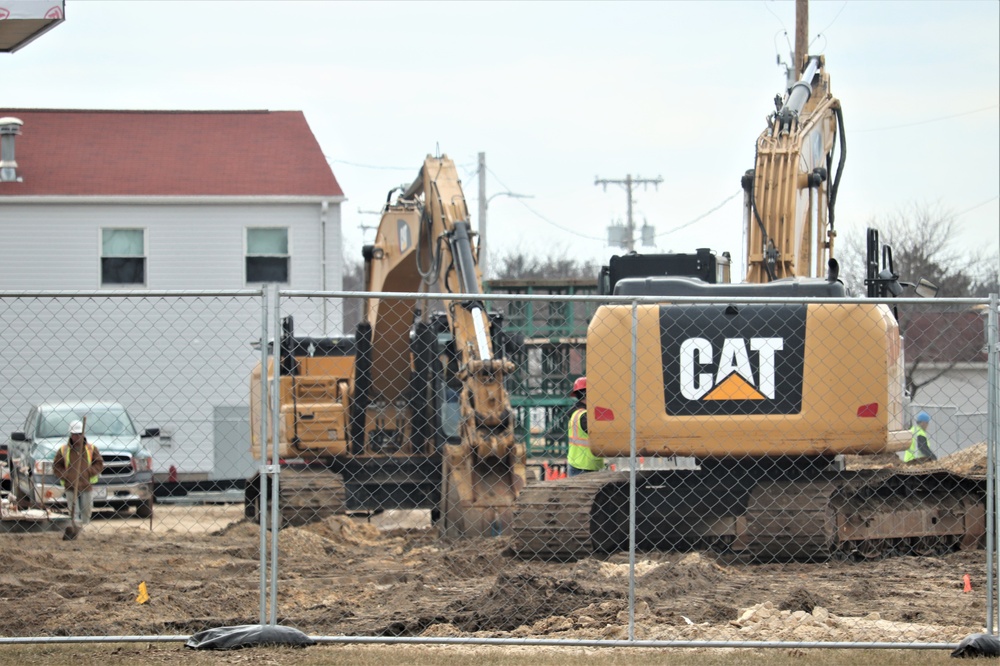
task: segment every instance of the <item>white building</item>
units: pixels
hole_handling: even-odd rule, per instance
[[[207,299],[168,305],[163,299],[103,301],[99,294],[109,290],[241,290],[272,283],[296,290],[337,290],[342,285],[341,216],[342,191],[301,111],[123,111],[0,109],[0,293],[0,322],[4,347],[0,360],[0,419],[7,434],[20,428],[29,404],[57,399],[113,399],[125,403],[142,427],[160,426],[165,435],[151,445],[158,474],[174,466],[182,475],[224,478],[236,473],[226,461],[245,468],[248,368],[258,359],[248,343],[260,337],[259,302]],[[48,299],[16,294],[41,291],[91,291],[90,299]]]

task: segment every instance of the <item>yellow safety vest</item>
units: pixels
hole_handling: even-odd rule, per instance
[[[604,465],[603,459],[595,456],[590,452],[589,435],[583,429],[581,423],[582,416],[588,412],[582,408],[575,411],[570,418],[568,426],[569,449],[567,459],[568,464],[577,469],[581,470],[594,471],[603,469]]]
[[[919,451],[918,446],[918,436],[923,436],[927,442],[928,449],[930,445],[929,438],[924,430],[919,425],[915,425],[910,429],[912,434],[911,445],[906,451],[904,455],[904,462],[909,462],[924,457]]]
[[[71,447],[67,445],[63,445],[61,448],[67,470],[70,466],[70,453]],[[85,447],[87,458],[88,468],[92,463],[93,445],[87,444]],[[89,478],[90,484],[95,484],[99,479],[99,475],[94,475]],[[60,480],[60,484],[65,487],[65,480]]]

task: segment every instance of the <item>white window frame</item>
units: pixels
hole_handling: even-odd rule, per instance
[[[101,288],[112,289],[123,289],[143,287],[148,286],[149,274],[149,266],[148,247],[149,239],[148,228],[131,225],[123,226],[109,226],[99,226],[98,251],[98,283]],[[106,231],[140,231],[143,235],[143,247],[141,257],[117,257],[104,255],[104,233]],[[103,263],[104,258],[128,258],[132,259],[141,258],[143,262],[143,281],[139,283],[118,283],[104,284]]]
[[[250,281],[247,272],[247,258],[252,256],[257,257],[265,257],[284,258],[287,263],[287,274],[286,281],[275,284],[291,285],[292,279],[292,231],[291,227],[286,225],[262,224],[244,226],[243,241],[243,260],[242,264],[244,275],[244,285],[251,286],[267,284],[267,282]],[[258,229],[277,230],[284,230],[286,234],[287,253],[283,255],[273,254],[258,254],[250,255],[248,251],[249,234],[251,230],[260,230]]]

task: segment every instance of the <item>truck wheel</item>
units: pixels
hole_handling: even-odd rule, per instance
[[[153,514],[153,500],[151,499],[137,505],[135,509],[135,515],[139,518],[150,518]]]

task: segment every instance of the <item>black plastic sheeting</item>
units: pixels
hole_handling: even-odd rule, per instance
[[[989,634],[981,633],[976,633],[968,636],[963,639],[955,650],[951,653],[951,657],[996,657],[1000,656],[1000,638]]]
[[[227,650],[270,645],[280,645],[300,647],[315,645],[316,641],[300,631],[291,627],[266,625],[240,625],[203,630],[193,634],[184,645],[189,648],[204,650]]]

